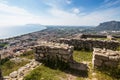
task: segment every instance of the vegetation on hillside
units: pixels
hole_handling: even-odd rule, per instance
[[[67,80],[69,77],[70,76],[74,78],[71,80],[85,80],[89,79],[91,80],[96,78],[98,80],[103,80],[101,79],[105,80],[103,79],[108,80],[119,80],[119,78],[116,78],[110,75],[109,72],[96,69],[94,71],[92,68],[92,52],[80,51],[74,51],[73,57],[75,61],[76,60],[78,62],[83,62],[87,63],[89,67],[88,76],[86,77],[79,75],[75,75],[72,71],[68,70],[69,71],[65,70],[62,70],[58,68],[51,68],[44,65],[41,65],[37,68],[32,71],[26,76],[25,75],[24,80],[60,80],[62,79]],[[23,66],[27,63],[28,63],[28,61],[18,62],[20,63],[13,62],[8,59],[4,59],[6,60],[2,60],[0,63],[2,64],[0,67],[1,67],[3,71],[3,75],[5,76],[12,72],[13,71],[14,71]],[[21,55],[22,58],[26,58],[30,59],[34,58],[32,57],[33,55],[33,51],[28,51],[27,53],[29,54],[25,54]],[[110,71],[117,72],[119,73],[118,74],[114,74],[114,75],[118,75],[118,77],[120,73],[119,72],[120,71],[115,70],[117,71],[112,70]],[[83,72],[79,72],[82,73],[83,75]]]
[[[74,55],[73,56],[74,60],[78,61],[77,62],[90,61],[91,63],[92,57],[92,52],[88,51],[74,51]]]
[[[43,65],[39,66],[39,67],[32,71],[31,72],[31,73],[27,75],[24,79],[25,80],[60,80],[60,78],[64,78],[62,79],[66,78],[65,73],[57,69],[52,69]]]
[[[7,76],[8,75],[12,72],[18,69],[28,63],[28,61],[23,61],[18,63],[16,62],[11,61],[7,59],[3,60],[2,59],[0,66],[1,69],[3,73],[3,76]]]
[[[87,62],[87,63],[89,67],[88,76],[87,80],[88,78],[92,80],[94,78],[96,78],[98,80],[103,80],[101,79],[105,80],[103,79],[108,80],[119,80],[120,76],[119,77],[120,73],[120,68],[116,69],[112,69],[106,68],[102,69],[104,68],[100,69],[93,69],[92,66],[92,52],[80,51],[74,51],[74,56],[73,56],[76,61],[79,62]],[[86,80],[86,78],[82,77],[77,77],[77,80]]]
[[[8,43],[0,43],[0,48],[1,48],[5,47]]]
[[[34,51],[32,50],[28,51],[27,51],[23,53],[20,57],[22,58],[33,59],[34,59]]]
[[[42,65],[37,68],[29,73],[24,79],[25,80],[62,80],[60,79],[67,80],[69,78],[68,75],[68,73],[71,74],[72,78],[73,77],[75,78],[71,80],[85,80],[90,79],[90,80],[94,79],[101,80],[114,80],[112,79],[116,80],[120,80],[116,78],[115,78],[100,70],[95,69],[94,71],[92,68],[92,52],[80,51],[74,51],[73,57],[75,61],[76,60],[78,62],[86,62],[88,65],[89,66],[88,77],[86,77],[79,75],[75,76],[75,74],[74,74],[70,71],[62,71],[58,69],[53,69],[48,67],[44,65]],[[83,72],[82,73],[83,75]]]

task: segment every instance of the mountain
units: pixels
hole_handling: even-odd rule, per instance
[[[97,30],[101,30],[99,31],[103,30],[106,31],[104,30],[109,31],[116,31],[120,30],[120,21],[110,21],[108,22],[101,23],[94,29]]]

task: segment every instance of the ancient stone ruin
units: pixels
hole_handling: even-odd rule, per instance
[[[107,36],[105,35],[99,35],[87,34],[82,34],[78,37],[81,38],[107,38]]]
[[[74,48],[73,46],[69,46],[66,44],[55,43],[49,42],[43,42],[39,43],[39,45],[35,47],[35,59],[38,61],[48,63],[50,65],[57,67],[65,67],[65,65],[67,69],[69,67],[76,70],[80,70],[85,71],[87,70],[87,66],[86,64],[78,63],[77,62],[73,60],[73,52]]]
[[[4,80],[23,80],[24,76],[25,76],[32,70],[39,66],[39,63],[37,62],[33,59],[32,61],[31,59],[31,62],[26,64],[26,65],[20,68],[16,71],[11,72],[9,75],[10,76],[4,76]],[[1,80],[1,79],[0,78],[0,80]]]
[[[93,39],[98,38],[99,38],[103,39],[101,38],[105,39],[105,38],[110,40],[114,40],[115,39],[120,38],[120,36],[116,36],[108,35],[98,35],[94,34],[96,35],[92,34],[75,34],[74,36],[79,39],[82,38],[86,39],[89,38],[95,38]]]
[[[86,50],[93,51],[93,48],[99,48],[104,49],[102,48],[108,49],[115,50],[120,46],[120,42],[116,41],[112,41],[102,40],[98,40],[84,39],[65,39],[63,38],[61,39],[57,42],[68,44],[71,46],[75,46],[73,47],[77,50],[83,50],[81,49]]]
[[[106,50],[104,49],[94,48],[93,55],[93,59],[92,60],[93,66],[98,68],[103,67],[114,68],[118,68],[118,67],[120,64],[120,52],[118,51]]]

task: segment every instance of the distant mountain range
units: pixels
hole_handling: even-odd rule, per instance
[[[120,21],[111,21],[107,22],[101,23],[95,28],[95,30],[106,31],[116,31],[120,30]]]

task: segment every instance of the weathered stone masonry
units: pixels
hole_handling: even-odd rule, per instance
[[[116,36],[108,35],[98,35],[94,34],[96,35],[92,34],[77,34],[76,37],[88,39],[86,38],[102,38],[115,39],[113,38],[117,39],[115,38],[120,38],[120,36]]]
[[[81,34],[80,38],[107,38],[107,36],[105,35],[93,35],[89,34],[91,35],[87,34]]]
[[[63,61],[66,62],[71,62],[68,60],[72,60],[73,59],[72,55],[73,51],[73,46],[64,45],[55,43],[55,44],[50,42],[48,43],[43,43],[39,45],[35,48],[36,50],[35,49],[36,52],[35,57],[36,55],[36,60],[47,60],[48,58],[53,59],[53,56],[56,60],[58,57],[58,59]]]
[[[74,46],[75,49],[79,50],[84,49],[84,50],[88,50],[92,51],[94,47],[95,48],[99,48],[103,49],[103,48],[107,49],[116,50],[120,45],[120,43],[117,41],[110,41],[102,40],[98,40],[84,39],[61,39],[57,42],[68,44]]]
[[[60,62],[64,62],[62,63],[68,64],[70,68],[78,70],[87,70],[87,65],[86,64],[78,63],[73,60],[73,53],[74,47],[73,46],[69,46],[64,44],[54,43],[48,42],[50,43],[46,42],[42,42],[44,43],[40,43],[40,45],[36,46],[35,49],[35,59],[38,61],[43,61],[44,62],[45,61],[49,63],[49,64],[53,64],[51,63],[54,62],[54,65],[52,66],[56,66],[56,64],[59,64],[63,67],[61,63]],[[59,62],[57,61],[61,61]]]
[[[102,68],[103,67],[114,68],[118,68],[118,67],[120,64],[120,52],[118,51],[107,50],[96,48],[94,48],[93,55],[93,57],[92,62],[94,67]]]

